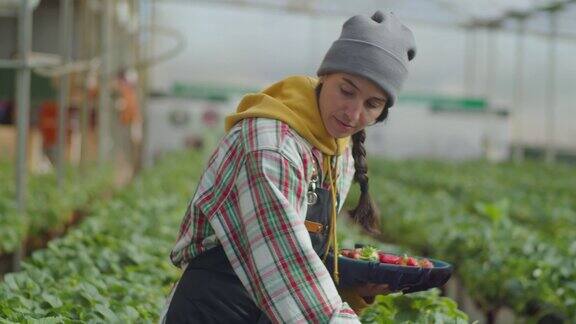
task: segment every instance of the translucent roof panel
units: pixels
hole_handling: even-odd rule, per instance
[[[392,11],[404,19],[428,24],[454,28],[472,24],[481,27],[491,23],[496,23],[500,28],[509,29],[516,28],[516,15],[528,15],[526,22],[528,32],[547,33],[550,29],[548,8],[558,8],[558,31],[565,36],[576,38],[576,0],[352,0],[203,0],[180,0],[182,1],[220,3],[243,6],[251,6],[298,12],[314,15],[340,15],[345,16],[360,13],[367,14],[378,9],[383,9]]]

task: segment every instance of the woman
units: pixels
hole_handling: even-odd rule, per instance
[[[386,286],[366,284],[338,291],[339,277],[337,263],[331,275],[322,260],[329,250],[336,250],[336,217],[353,179],[361,185],[361,196],[358,206],[352,213],[354,220],[370,231],[375,226],[375,216],[368,193],[368,182],[364,148],[365,128],[385,119],[407,74],[407,63],[416,55],[413,34],[391,14],[384,14],[378,11],[372,17],[354,16],[343,25],[342,33],[327,53],[318,71],[319,79],[304,77],[290,77],[275,84],[260,93],[247,95],[240,103],[237,112],[226,119],[227,134],[211,157],[182,223],[178,240],[171,254],[172,263],[186,270],[171,295],[164,321],[172,323],[359,322],[351,306],[359,311],[374,295],[387,292]]]

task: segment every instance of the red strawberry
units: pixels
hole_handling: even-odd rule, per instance
[[[379,260],[381,263],[392,264],[400,264],[402,258],[399,256],[394,255],[390,254],[383,253],[379,254]]]
[[[341,255],[345,257],[350,257],[350,255],[352,251],[349,249],[342,249],[340,252]]]
[[[423,268],[432,268],[434,267],[432,262],[428,259],[426,258],[422,258],[424,259],[419,260],[419,265]]]
[[[359,251],[351,251],[349,257],[355,259],[360,259],[361,254],[360,253]]]
[[[406,261],[406,265],[409,266],[419,266],[417,259],[413,257],[408,257]]]

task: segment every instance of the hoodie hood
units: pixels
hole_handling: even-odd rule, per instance
[[[225,128],[228,132],[235,124],[246,118],[267,118],[279,120],[287,124],[310,143],[324,154],[332,156],[341,154],[347,148],[350,137],[336,139],[329,134],[323,122],[319,109],[315,89],[318,84],[318,79],[302,76],[292,76],[276,83],[259,93],[244,96],[237,109],[236,113],[227,116],[225,122]]]

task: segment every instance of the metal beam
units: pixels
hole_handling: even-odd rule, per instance
[[[553,10],[549,12],[550,34],[548,41],[548,77],[546,91],[547,96],[546,119],[545,127],[546,131],[546,140],[545,161],[548,163],[554,163],[556,160],[555,126],[556,93],[556,60],[557,40],[555,36],[557,29],[557,19],[558,11]]]
[[[98,143],[99,161],[102,164],[108,160],[110,148],[110,133],[111,129],[110,124],[110,95],[109,84],[111,57],[110,46],[111,18],[112,0],[108,0],[101,2],[101,24],[100,28],[101,52],[100,80],[99,85],[98,123]]]
[[[147,153],[150,141],[148,113],[148,97],[143,95],[141,104],[142,122],[142,145],[141,164],[143,168],[149,167],[152,163],[151,159],[147,159]],[[136,66],[139,71],[139,83],[145,93],[150,87],[149,74],[149,69],[144,66]],[[147,37],[146,42],[142,48],[142,53],[140,54],[144,57],[149,57],[155,46],[155,41],[154,37]],[[147,0],[151,10],[149,14],[147,23],[154,24],[156,20],[157,0]],[[140,25],[139,27],[139,33],[143,33]]]
[[[54,62],[29,57],[28,62],[24,62],[24,61],[20,59],[12,60],[4,59],[0,59],[0,68],[15,69],[27,67],[33,68],[54,67],[60,63]]]
[[[308,7],[300,7],[296,8],[292,6],[278,4],[257,2],[232,0],[173,0],[173,2],[196,3],[202,3],[226,5],[244,8],[254,8],[272,11],[287,12],[297,14],[312,16],[335,16],[344,17],[352,15],[352,12],[334,9],[321,11]],[[469,21],[465,23],[445,23],[407,16],[403,18],[407,21],[420,24],[453,30],[456,28],[475,28],[500,27],[504,20],[515,18],[518,15],[531,15],[524,12],[510,11],[499,17],[492,19],[479,19],[473,18]],[[563,33],[558,32],[556,35],[557,39],[572,42],[576,42],[576,34]],[[534,30],[526,29],[525,33],[528,35],[545,38],[550,34]],[[576,3],[576,0],[564,0],[562,5],[567,5],[572,3]],[[537,7],[538,11],[544,11],[549,7]],[[500,29],[505,32],[514,32],[509,30]]]
[[[90,70],[83,72],[82,93],[83,91],[80,116],[80,165],[83,172],[85,170],[87,164],[88,144],[89,115],[91,104],[91,98],[89,97],[90,85]],[[87,1],[83,1],[81,8],[81,20],[80,20],[82,40],[81,44],[81,55],[82,59],[89,59],[94,54],[92,38],[93,34],[93,23],[94,19],[89,7]]]
[[[62,188],[65,168],[66,142],[66,137],[68,126],[68,114],[70,83],[70,76],[67,72],[59,77],[58,102],[58,110],[57,119],[58,121],[57,134],[56,169],[57,173],[57,182],[58,188]],[[72,0],[60,0],[60,11],[59,15],[60,21],[60,28],[59,32],[60,44],[60,54],[62,58],[62,64],[67,64],[71,58],[71,46],[73,14],[73,4]]]
[[[542,5],[538,5],[530,8],[526,10],[512,10],[506,11],[499,16],[487,19],[477,19],[473,18],[468,22],[466,24],[471,27],[485,27],[488,25],[501,25],[504,21],[512,19],[523,18],[530,18],[531,16],[540,12],[560,11],[569,5],[576,3],[576,0],[560,0],[558,1],[546,3]]]
[[[490,101],[493,99],[495,86],[497,67],[498,50],[497,45],[497,32],[495,28],[486,28],[486,59],[485,96],[488,101]]]
[[[253,8],[266,10],[270,11],[285,12],[315,17],[320,16],[326,16],[347,17],[353,14],[352,12],[342,10],[334,9],[320,11],[315,9],[310,5],[303,5],[295,6],[293,2],[284,4],[276,4],[268,2],[256,2],[232,0],[180,0],[179,2],[191,3],[189,2],[201,3],[216,4],[234,6],[244,8]],[[452,23],[445,23],[410,17],[403,17],[406,21],[410,21],[416,23],[420,23],[442,28],[452,29],[459,26]]]
[[[513,155],[513,160],[516,162],[522,162],[524,159],[524,149],[520,146],[521,130],[521,123],[520,114],[523,103],[523,92],[524,58],[524,49],[525,31],[526,23],[525,18],[519,17],[517,20],[516,43],[515,54],[515,73],[514,92],[512,122],[512,140],[515,144]]]
[[[477,29],[471,28],[465,30],[464,72],[464,78],[465,92],[467,96],[474,96],[475,94],[476,80],[477,76],[476,72],[477,66]]]
[[[497,60],[498,54],[496,28],[486,28],[486,45],[485,84],[485,97],[488,103],[488,105],[484,113],[484,127],[485,149],[486,159],[491,160],[492,147],[494,144],[491,119],[492,119],[492,107],[495,95],[494,94],[497,70]]]
[[[25,64],[29,61],[32,41],[32,10],[30,1],[26,0],[22,0],[20,7],[18,21],[18,51],[20,59],[24,64],[16,73],[16,98],[17,120],[17,152],[15,164],[16,199],[17,207],[21,217],[27,217],[26,212],[27,182],[27,148],[29,125],[30,91],[30,83],[31,69]],[[22,242],[17,248],[14,254],[13,264],[15,272],[20,270],[20,264],[25,252],[25,247]]]

